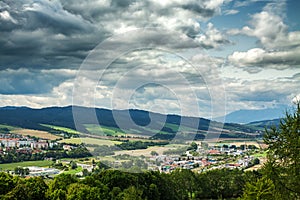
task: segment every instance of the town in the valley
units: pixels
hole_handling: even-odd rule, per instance
[[[152,146],[141,151],[139,149],[127,150],[114,149],[108,146],[100,144],[80,144],[66,143],[62,139],[51,140],[14,133],[0,133],[0,163],[14,164],[15,168],[3,169],[0,164],[0,170],[8,172],[12,174],[26,176],[37,176],[52,177],[62,173],[71,173],[81,177],[93,172],[102,168],[111,168],[128,171],[141,172],[147,170],[153,170],[165,173],[169,173],[177,169],[188,169],[200,173],[210,170],[226,168],[231,169],[254,169],[259,167],[265,160],[265,156],[264,145],[258,142],[240,141],[232,141],[212,142],[196,141],[186,142],[182,144],[168,144],[164,146]],[[102,149],[109,148],[113,149],[110,155],[93,153],[98,148]],[[43,162],[45,161],[49,162],[46,166],[34,165],[34,162]],[[29,162],[33,165],[22,165]]]

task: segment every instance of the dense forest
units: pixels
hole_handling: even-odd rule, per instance
[[[10,163],[27,161],[31,161],[42,160],[51,158],[51,159],[72,158],[81,158],[88,157],[92,155],[85,146],[79,145],[78,144],[76,148],[69,150],[71,151],[63,150],[62,148],[62,144],[60,144],[60,148],[54,149],[50,149],[47,151],[41,151],[37,153],[33,153],[32,151],[20,152],[18,152],[16,148],[12,148],[8,150],[6,150],[6,154],[0,154],[0,163]]]
[[[36,177],[27,179],[16,176],[14,177],[5,173],[0,173],[0,194],[2,199],[27,199],[34,199],[38,200],[43,199],[59,200],[68,199],[88,200],[97,199],[126,199],[130,200],[137,199],[165,199],[163,200],[201,199],[236,198],[242,195],[245,183],[251,181],[255,181],[261,177],[261,174],[256,172],[244,172],[237,170],[219,170],[209,171],[205,173],[198,174],[188,170],[180,170],[167,174],[152,171],[141,173],[130,173],[114,170],[107,170],[103,169],[94,172],[83,179],[79,179],[71,175],[62,174],[57,176],[52,180],[45,180],[40,177]]]

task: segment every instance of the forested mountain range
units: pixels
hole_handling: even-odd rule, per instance
[[[173,135],[180,131],[191,133],[199,133],[198,137],[203,137],[210,127],[210,131],[220,131],[220,128],[223,128],[222,135],[232,137],[240,137],[242,132],[249,133],[256,133],[264,128],[264,125],[268,124],[266,121],[261,123],[257,122],[244,125],[232,123],[227,123],[223,124],[219,122],[213,121],[203,118],[190,117],[175,115],[167,115],[141,110],[136,110],[132,109],[126,110],[112,110],[100,108],[74,107],[70,106],[62,107],[51,107],[36,109],[25,107],[13,107],[9,106],[0,108],[0,124],[15,126],[25,128],[41,130],[45,130],[49,129],[41,124],[47,124],[65,127],[78,130],[81,132],[88,132],[85,125],[88,124],[99,124],[106,127],[117,128],[134,133],[141,133],[147,135],[151,135],[155,134],[162,139],[167,136]],[[77,112],[77,123],[75,127],[73,114]]]

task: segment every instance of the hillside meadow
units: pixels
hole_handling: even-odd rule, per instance
[[[45,131],[36,130],[28,129],[17,129],[10,131],[10,132],[14,134],[18,134],[26,136],[28,135],[34,137],[50,140],[54,140],[62,138],[62,137],[55,135]]]

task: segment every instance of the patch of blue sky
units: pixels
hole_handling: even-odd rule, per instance
[[[300,5],[300,1],[298,0],[289,0],[291,1],[287,1],[287,9],[286,13],[287,19],[286,17],[286,22],[289,26],[289,31],[299,31],[300,27],[300,11],[299,13]]]

